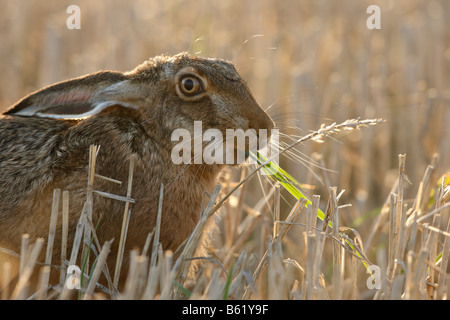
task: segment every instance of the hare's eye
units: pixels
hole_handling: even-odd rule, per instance
[[[179,86],[182,93],[188,96],[191,96],[199,93],[203,91],[203,88],[201,83],[199,79],[195,77],[191,76],[186,76],[181,79]]]

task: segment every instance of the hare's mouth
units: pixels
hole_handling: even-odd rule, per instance
[[[244,164],[252,155],[256,155],[258,151],[267,147],[271,142],[272,130],[262,129],[258,131],[254,129],[232,129],[220,130],[216,128],[210,128],[206,130],[202,130],[201,123],[194,122],[194,128],[193,133],[186,129],[176,129],[177,133],[172,135],[172,141],[176,142],[171,153],[174,164],[190,163],[193,158],[195,164],[203,164],[214,165],[212,164],[239,165]]]

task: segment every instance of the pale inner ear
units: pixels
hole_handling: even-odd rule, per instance
[[[128,81],[121,81],[116,83],[98,88],[75,87],[72,89],[59,91],[48,88],[38,92],[24,99],[11,109],[7,114],[23,116],[33,116],[57,119],[82,119],[99,113],[110,106],[119,105],[128,108],[137,109],[137,106],[126,102],[127,93],[129,93],[131,88]]]
[[[50,107],[35,113],[35,116],[47,118],[58,119],[81,119],[86,118],[99,113],[109,107],[115,105],[120,105],[128,108],[137,109],[137,107],[133,105],[118,101],[99,101],[101,102],[92,103],[86,102],[82,103],[66,104],[58,106]]]

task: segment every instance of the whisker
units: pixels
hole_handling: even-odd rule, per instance
[[[234,64],[238,64],[238,62],[236,60],[238,56],[243,48],[249,41],[253,39],[258,38],[264,37],[264,35],[260,34],[255,34],[246,39],[242,44],[236,51],[233,55],[233,58],[231,60]]]

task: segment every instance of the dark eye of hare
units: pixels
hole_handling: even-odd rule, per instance
[[[193,76],[187,76],[182,78],[179,85],[182,93],[188,96],[191,96],[199,93],[203,91],[203,88],[201,83],[199,79]]]

